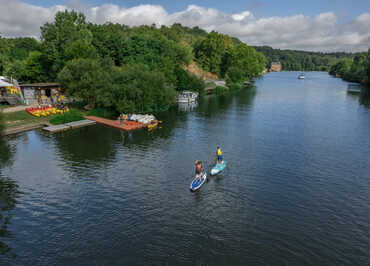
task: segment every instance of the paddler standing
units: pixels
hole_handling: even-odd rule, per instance
[[[217,146],[217,151],[216,153],[217,157],[216,164],[218,163],[222,163],[223,159],[222,152],[219,146]]]

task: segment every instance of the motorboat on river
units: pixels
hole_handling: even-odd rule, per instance
[[[178,97],[178,103],[191,103],[196,101],[199,95],[199,93],[198,92],[188,91],[183,91]]]

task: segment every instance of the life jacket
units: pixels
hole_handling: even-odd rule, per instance
[[[218,149],[217,151],[217,155],[220,156],[222,155],[222,153],[221,149]]]
[[[199,173],[201,170],[201,164],[197,164],[196,167],[196,169]]]

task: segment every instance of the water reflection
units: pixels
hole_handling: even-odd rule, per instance
[[[198,107],[198,102],[193,102],[191,103],[178,103],[178,110],[183,112],[187,112],[194,111],[195,108]]]
[[[7,245],[4,241],[11,237],[11,233],[8,228],[8,226],[12,217],[11,214],[12,209],[15,207],[19,193],[18,185],[10,178],[3,175],[2,172],[3,167],[8,166],[11,164],[13,156],[13,152],[8,142],[4,140],[0,139],[0,202],[0,255],[8,255],[15,256],[15,254],[10,253],[11,247]]]
[[[247,89],[243,89],[239,91],[230,93],[225,95],[217,96],[207,96],[200,100],[199,106],[196,110],[199,115],[207,117],[211,117],[223,112],[231,107],[235,99],[236,104],[241,107],[242,106],[251,104],[254,98],[256,91],[254,87],[251,87]]]
[[[55,142],[60,154],[64,159],[72,164],[78,164],[84,162],[93,162],[98,164],[103,161],[115,159],[116,149],[114,145],[114,140],[118,141],[120,136],[114,130],[106,130],[106,128],[102,126],[94,126],[68,131],[51,136],[55,139]]]
[[[361,104],[368,108],[370,108],[370,88],[362,88],[360,95],[359,101],[360,103]]]

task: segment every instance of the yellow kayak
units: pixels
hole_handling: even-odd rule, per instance
[[[158,121],[156,121],[152,123],[147,126],[148,130],[150,131],[154,129],[154,128],[158,126]]]

